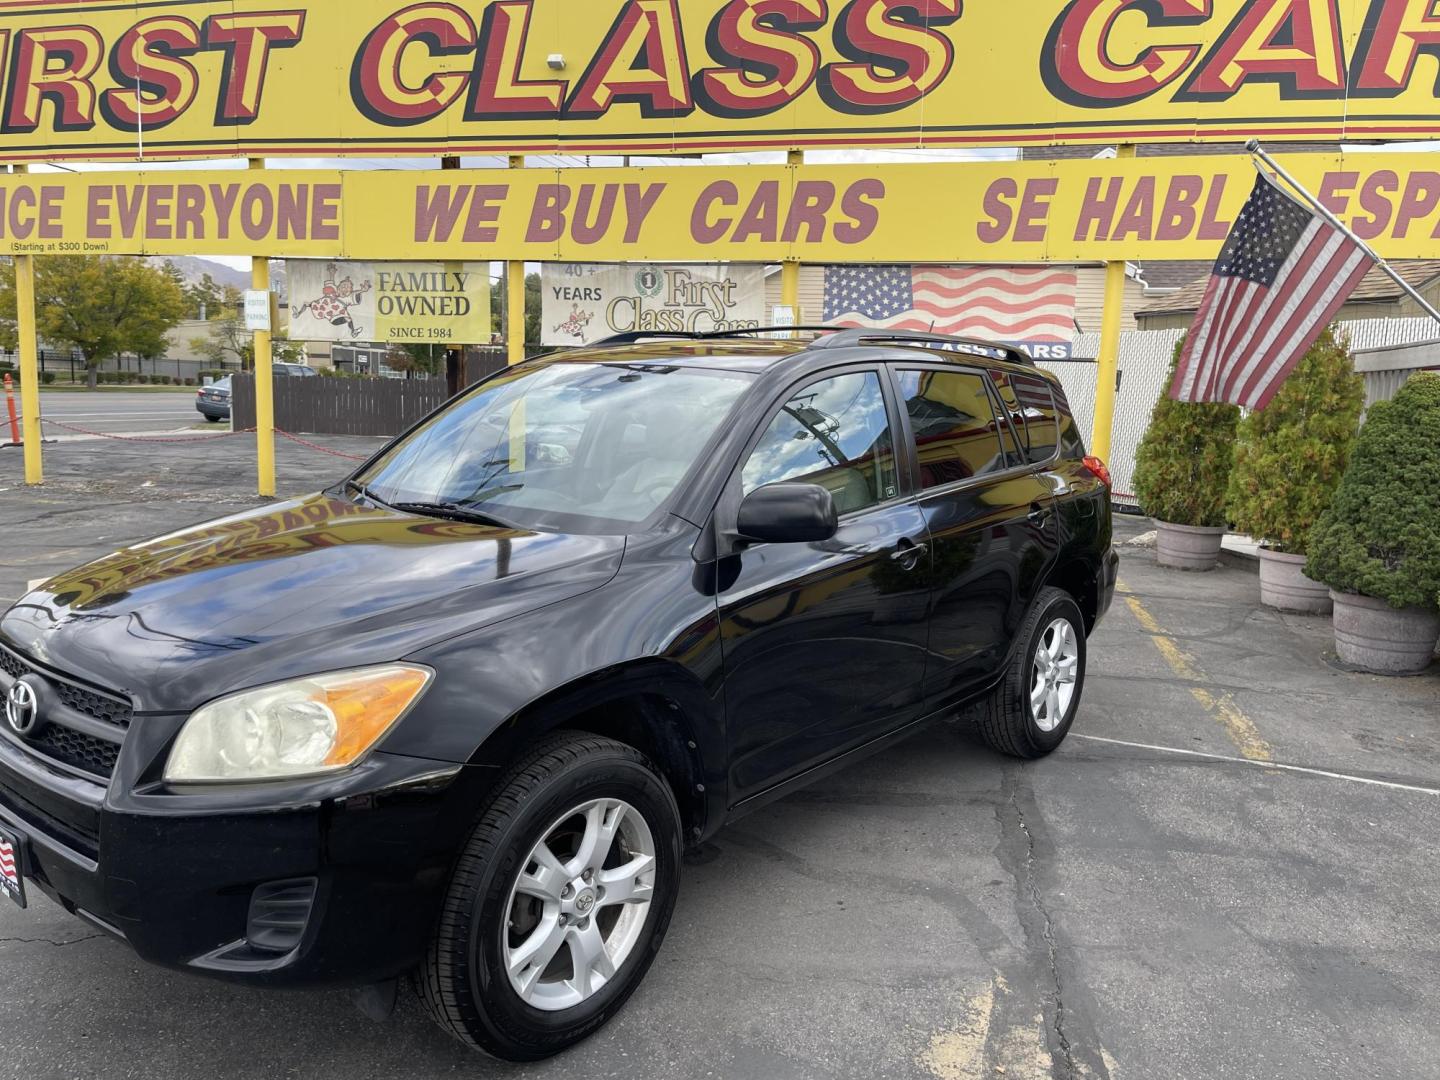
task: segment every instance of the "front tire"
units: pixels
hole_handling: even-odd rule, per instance
[[[979,710],[978,724],[982,737],[991,748],[1007,755],[1029,759],[1041,757],[1056,749],[1068,734],[1081,701],[1086,665],[1086,646],[1083,615],[1072,596],[1054,587],[1043,589],[1024,619],[1017,635],[1018,642],[1007,668],[1005,678]]]
[[[661,945],[678,892],[682,827],[674,796],[665,780],[638,750],[610,739],[567,731],[543,741],[510,772],[464,847],[455,867],[438,926],[416,982],[420,996],[439,1025],[473,1048],[513,1061],[536,1060],[556,1053],[592,1034],[615,1014],[638,985]]]

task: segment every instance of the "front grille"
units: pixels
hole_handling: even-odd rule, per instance
[[[132,705],[117,696],[94,689],[58,673],[43,668],[0,645],[0,666],[13,680],[31,674],[43,680],[60,706],[43,717],[40,725],[22,744],[35,752],[105,780],[112,775],[123,739],[133,717]]]
[[[113,772],[120,748],[117,743],[73,730],[58,723],[52,722],[45,725],[30,741],[30,745],[43,754],[101,777],[109,777]]]
[[[59,698],[71,709],[123,729],[129,728],[132,717],[132,709],[127,703],[86,689],[76,684],[60,682],[52,679],[51,683]]]

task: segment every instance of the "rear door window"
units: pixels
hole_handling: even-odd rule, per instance
[[[1014,464],[1007,458],[985,376],[975,371],[896,370],[895,375],[913,433],[922,489],[935,488],[1001,471]]]
[[[1056,407],[1050,384],[1042,376],[992,371],[990,375],[1008,412],[1012,430],[1019,445],[1022,458],[1029,464],[1042,464],[1050,461],[1056,456],[1059,439],[1059,427]]]

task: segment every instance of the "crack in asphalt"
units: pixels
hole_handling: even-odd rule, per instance
[[[1063,980],[1060,974],[1053,919],[1045,903],[1037,882],[1035,862],[1035,841],[1018,800],[1018,785],[1010,784],[1009,804],[1014,813],[1020,829],[1026,840],[1023,888],[1028,892],[1031,904],[1040,917],[1041,935],[1046,947],[1048,969],[1053,988],[1054,1018],[1052,1025],[1063,1057],[1066,1076],[1072,1080],[1077,1076],[1076,1061],[1065,1027],[1065,1006]]]
[[[57,940],[44,937],[35,938],[13,937],[0,937],[0,944],[18,943],[25,944],[38,944],[42,943],[60,947],[82,943],[103,938],[105,934],[97,933],[71,939]]]

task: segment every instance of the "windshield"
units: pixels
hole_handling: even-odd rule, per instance
[[[502,375],[461,399],[398,442],[355,479],[377,500],[391,504],[427,504],[485,514],[515,525],[578,532],[622,532],[648,518],[671,495],[751,380],[751,375],[653,364],[612,365],[557,362],[540,368]]]

